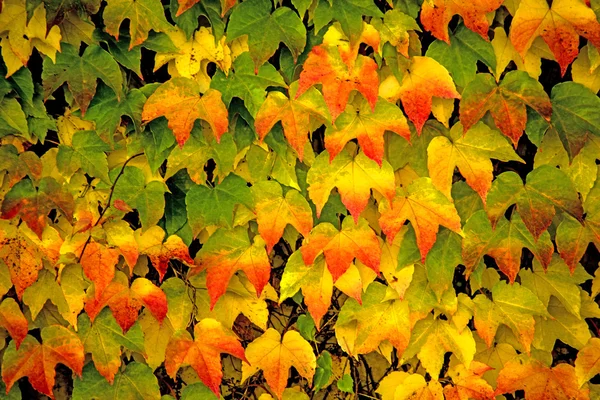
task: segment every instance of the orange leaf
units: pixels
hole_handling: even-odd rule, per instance
[[[596,46],[600,46],[600,25],[593,10],[581,0],[554,0],[549,8],[547,0],[522,0],[512,20],[509,37],[515,48],[524,59],[533,42],[540,35],[547,44],[553,53],[561,68],[561,74],[564,75],[568,66],[577,56],[579,52],[579,35],[583,36]]]
[[[421,22],[426,30],[430,31],[436,38],[444,41],[450,43],[448,32],[448,26],[454,15],[459,14],[463,19],[465,26],[482,36],[484,39],[488,40],[489,23],[486,14],[494,11],[501,6],[504,0],[473,0],[469,1],[453,0],[433,0],[423,2],[420,18]]]
[[[487,365],[477,361],[472,361],[468,369],[462,364],[457,365],[448,372],[452,380],[452,385],[448,385],[444,387],[445,400],[467,400],[471,399],[478,400],[494,400],[495,398],[493,389],[488,382],[481,377],[484,373],[492,369]]]
[[[179,236],[172,235],[164,242],[164,238],[166,234],[162,228],[158,226],[153,226],[143,233],[141,233],[141,229],[135,232],[135,237],[139,246],[140,253],[148,256],[152,264],[159,274],[159,281],[162,281],[166,273],[171,259],[176,259],[192,267],[195,261],[190,257],[188,248]]]
[[[180,331],[170,340],[166,350],[165,368],[171,377],[175,378],[177,372],[182,365],[190,365],[196,372],[203,383],[219,396],[222,377],[221,353],[226,353],[241,359],[247,362],[243,349],[237,337],[216,320],[211,318],[205,318],[194,327],[194,341],[187,331]]]
[[[115,275],[115,268],[119,258],[119,251],[105,246],[91,240],[84,249],[84,253],[80,256],[80,263],[86,276],[95,283],[95,292],[96,300],[100,299],[105,289],[113,279]]]
[[[28,334],[17,351],[14,343],[10,343],[3,357],[2,378],[6,385],[7,394],[14,384],[22,377],[28,377],[30,382],[34,389],[54,399],[53,388],[55,381],[55,366],[60,363],[72,369],[77,375],[81,377],[84,359],[84,347],[77,335],[66,328],[58,325],[51,325],[41,330],[42,344]]]
[[[316,226],[305,239],[301,248],[303,259],[306,265],[313,264],[318,255],[323,252],[334,282],[346,272],[355,258],[359,260],[379,275],[379,270],[381,255],[380,245],[376,235],[365,219],[360,218],[356,226],[351,219],[347,218],[342,223],[341,230],[336,229],[332,224],[324,222]]]
[[[116,280],[110,283],[103,292],[101,298],[94,297],[92,289],[85,304],[85,309],[92,322],[102,309],[106,306],[110,308],[117,322],[124,332],[128,331],[138,318],[140,309],[144,306],[149,310],[159,323],[161,324],[167,313],[167,301],[165,293],[151,282],[145,278],[138,278],[132,283],[130,288],[127,285],[127,279],[123,274],[119,274]]]
[[[337,47],[314,46],[303,65],[303,70],[300,76],[298,92],[296,94],[296,100],[310,87],[318,83],[322,83],[322,93],[334,121],[345,109],[351,92],[357,89],[366,99],[373,110],[377,101],[379,81],[377,73],[378,66],[373,59],[360,55],[356,58],[355,62],[351,68],[345,63]]]
[[[16,301],[11,298],[6,298],[0,306],[0,326],[4,327],[9,333],[15,342],[17,351],[21,343],[27,335],[28,331],[28,321],[23,314]]]
[[[189,78],[175,77],[163,84],[150,96],[144,105],[142,116],[143,122],[148,122],[162,116],[166,117],[169,122],[168,126],[173,132],[181,148],[186,142],[197,119],[202,119],[209,124],[218,142],[223,134],[228,130],[228,112],[221,98],[221,92],[210,88],[204,95],[200,96],[200,85],[194,80]]]

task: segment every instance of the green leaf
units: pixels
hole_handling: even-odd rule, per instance
[[[317,366],[313,380],[314,390],[316,392],[326,387],[330,379],[333,374],[332,367],[332,358],[330,353],[326,350],[321,353],[316,362]]]
[[[168,308],[167,316],[172,326],[175,331],[181,330],[185,330],[189,324],[194,305],[192,302],[192,296],[191,289],[179,278],[174,277],[166,280],[160,287],[167,296]]]
[[[315,30],[318,31],[334,19],[339,22],[345,35],[350,39],[351,43],[356,43],[363,29],[363,16],[379,17],[383,17],[383,14],[371,0],[320,0],[316,9],[314,17],[315,26]]]
[[[354,393],[354,382],[352,376],[349,374],[344,374],[341,379],[340,378],[337,382],[337,388],[343,392],[350,393]]]
[[[141,132],[138,137],[139,141],[139,147],[144,151],[152,172],[157,171],[170,154],[172,149],[175,147],[176,141],[172,132],[168,127],[168,122],[164,119],[160,119],[151,122],[148,128]],[[192,141],[188,140],[187,145]]]
[[[298,326],[298,329],[300,333],[306,340],[311,341],[315,340],[316,329],[315,324],[312,317],[308,314],[303,314],[298,317],[296,322]],[[318,360],[317,363],[318,365]]]
[[[57,168],[64,174],[71,176],[80,168],[89,175],[100,179],[105,182],[110,182],[108,175],[108,164],[105,152],[112,150],[94,131],[78,131],[73,135],[71,147],[60,145],[57,156]]]
[[[29,139],[30,137],[26,117],[20,104],[17,99],[5,97],[0,102],[0,137],[6,136],[12,134],[19,134]]]
[[[443,229],[438,235],[435,243],[428,255],[425,264],[428,279],[431,287],[439,301],[441,301],[443,293],[447,290],[451,288],[454,277],[455,268],[462,263],[461,246],[462,239],[459,235],[447,229]]]
[[[201,382],[197,382],[185,386],[182,392],[181,396],[181,400],[200,400],[198,399],[207,400],[218,400],[219,398],[206,386]]]

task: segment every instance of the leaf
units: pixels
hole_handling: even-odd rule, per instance
[[[535,39],[539,36],[547,43],[557,60],[561,68],[561,74],[564,75],[569,64],[577,57],[579,44],[579,35],[583,36],[596,46],[600,45],[600,26],[593,11],[582,1],[578,0],[573,2],[562,0],[554,2],[549,6],[544,0],[522,0],[514,16],[511,24],[510,39],[517,51],[524,57]]]
[[[94,289],[96,300],[100,299],[103,293],[115,276],[115,267],[118,263],[119,253],[116,249],[112,249],[91,240],[83,249],[80,256],[80,262],[83,268],[84,273],[90,280],[94,282]]]
[[[334,19],[338,21],[344,33],[352,44],[357,42],[363,30],[363,15],[374,17],[382,17],[381,12],[374,3],[368,0],[333,0],[329,2],[320,1],[315,12],[315,30],[317,31]]]
[[[518,359],[506,363],[498,378],[498,383],[495,394],[510,393],[520,390],[524,390],[528,399],[539,400],[560,396],[564,398],[569,398],[581,400],[589,398],[589,389],[579,389],[576,376],[575,369],[573,366],[563,363],[552,368],[545,366],[537,360],[530,359],[526,361]]]
[[[212,235],[196,255],[196,263],[202,270],[207,269],[207,286],[210,298],[210,309],[214,307],[217,301],[226,291],[229,280],[237,271],[243,270],[255,289],[258,297],[269,280],[271,269],[264,242],[260,237],[255,237],[252,243],[245,227],[238,227],[231,230],[220,228]]]
[[[493,175],[493,166],[490,158],[505,161],[523,161],[514,151],[506,140],[496,131],[480,122],[463,134],[462,125],[457,122],[446,135],[433,138],[428,147],[427,163],[433,185],[451,200],[452,177],[456,166],[465,178],[468,185],[479,194],[484,203],[492,185]]]
[[[556,298],[552,297],[548,304],[548,312],[552,318],[536,318],[536,332],[533,343],[535,348],[549,352],[553,350],[556,342],[558,340],[578,350],[585,346],[591,337],[590,330],[585,320],[581,317],[575,316],[561,303]]]
[[[467,369],[464,364],[459,364],[450,370],[448,374],[452,377],[453,386],[447,385],[444,389],[445,398],[449,400],[467,400],[471,399],[482,400],[495,399],[493,387],[482,378],[483,374],[492,368],[478,361],[472,361]]]
[[[166,117],[169,122],[168,126],[173,132],[181,148],[188,139],[197,118],[208,122],[218,143],[223,134],[228,130],[228,112],[221,98],[221,93],[216,90],[209,90],[201,96],[199,84],[190,78],[176,77],[162,84],[147,100],[142,111],[142,121],[147,122],[162,116]]]
[[[207,186],[199,185],[192,186],[186,196],[186,204],[189,223],[193,231],[195,236],[204,228],[210,225],[233,228],[234,212],[238,205],[244,205],[252,209],[252,194],[245,180],[234,174],[230,174],[220,183],[212,188]]]
[[[464,226],[464,234],[462,255],[467,271],[473,271],[486,253],[494,258],[500,269],[508,277],[510,282],[514,282],[521,265],[522,247],[529,249],[537,260],[546,268],[551,262],[554,247],[547,232],[543,232],[536,241],[524,224],[519,214],[513,214],[511,221],[501,218],[495,228],[493,228],[484,211],[476,211]]]
[[[582,386],[600,372],[600,338],[591,338],[586,345],[582,348],[580,350],[575,361],[575,372],[577,376],[579,386]]]
[[[411,336],[411,331],[414,324],[410,317],[409,305],[407,301],[387,297],[387,291],[386,286],[375,282],[369,285],[362,298],[362,305],[354,299],[347,300],[340,311],[335,327],[336,338],[344,351],[353,356],[369,353],[379,347],[383,341],[388,341],[402,354],[407,347]]]
[[[293,55],[295,61],[306,45],[306,29],[297,14],[287,7],[279,7],[271,14],[272,3],[267,0],[249,0],[235,8],[230,17],[227,32],[227,39],[230,41],[247,34],[250,54],[254,62],[255,72],[276,52],[280,42],[284,43]]]
[[[123,81],[121,72],[118,65],[112,57],[104,50],[100,46],[92,45],[86,48],[81,57],[76,47],[63,42],[61,52],[57,54],[55,63],[49,58],[44,58],[42,76],[44,91],[44,101],[61,86],[66,82],[73,97],[83,116],[96,92],[97,79],[100,79],[113,90],[119,100],[121,98]]]
[[[341,379],[338,380],[336,384],[339,390],[343,392],[350,393],[354,393],[354,381],[351,375],[349,374],[344,374]]]
[[[331,157],[327,151],[323,151],[315,160],[307,175],[308,192],[310,198],[316,206],[317,216],[319,218],[332,189],[336,186],[341,196],[341,200],[348,209],[357,223],[360,214],[366,207],[370,197],[371,189],[375,189],[379,193],[391,201],[394,193],[394,183],[393,170],[387,162],[383,162],[381,167],[367,157],[365,153],[361,152],[354,156],[347,149],[339,153],[330,163]]]
[[[58,169],[65,175],[70,176],[80,168],[85,172],[92,176],[98,177],[105,182],[109,183],[107,155],[104,153],[111,150],[106,143],[102,141],[94,131],[83,130],[75,133],[72,139],[72,146],[60,145],[56,159]]]
[[[78,335],[82,342],[86,353],[91,353],[95,368],[109,383],[113,384],[115,376],[119,371],[122,361],[121,359],[122,347],[140,353],[144,353],[144,338],[141,329],[138,327],[130,330],[124,334],[111,314],[109,310],[103,310],[94,320],[93,324],[87,314],[81,314],[78,319],[78,325],[80,328]]]
[[[0,325],[9,332],[15,343],[15,347],[17,350],[27,335],[28,331],[28,322],[15,300],[11,298],[5,298],[0,305]]]
[[[463,90],[460,106],[460,119],[466,132],[489,111],[496,125],[504,135],[510,138],[515,148],[525,128],[527,120],[527,106],[535,111],[544,119],[549,120],[552,114],[552,105],[541,84],[530,77],[527,73],[520,71],[511,71],[506,74],[498,86],[490,74],[478,74]]]
[[[377,75],[377,66],[373,59],[360,55],[356,59],[351,65],[346,64],[336,46],[319,45],[312,48],[303,66],[303,70],[300,76],[298,90],[296,94],[296,100],[312,86],[318,83],[322,85],[321,91],[330,112],[333,122],[345,110],[350,95],[353,90],[360,92],[368,102],[373,112],[377,101],[377,89],[379,85],[379,79]]]
[[[248,345],[246,349],[246,359],[242,366],[242,382],[260,370],[262,370],[267,383],[277,397],[281,399],[288,380],[288,371],[293,365],[301,376],[311,381],[314,375],[316,366],[316,358],[309,343],[296,331],[288,330],[282,337],[275,329],[269,328],[266,332]]]
[[[301,193],[293,189],[288,190],[284,197],[281,185],[273,181],[262,181],[254,185],[251,190],[254,198],[255,212],[257,216],[258,230],[261,236],[266,241],[267,252],[270,253],[274,246],[282,237],[285,229],[288,224],[294,227],[300,233],[304,236],[308,235],[313,227],[312,211],[308,203]]]
[[[119,29],[122,23],[125,19],[129,19],[129,31],[131,38],[129,49],[131,50],[134,46],[141,44],[148,38],[148,34],[150,30],[159,31],[165,31],[171,28],[165,17],[163,8],[160,2],[156,0],[109,0],[103,14],[103,18],[106,31],[118,40],[119,38]]]
[[[41,330],[42,343],[31,336],[27,335],[17,351],[14,342],[10,343],[4,353],[2,361],[2,378],[6,386],[7,394],[13,386],[21,377],[28,377],[30,383],[34,389],[54,399],[52,388],[55,382],[55,366],[60,363],[68,367],[76,374],[81,376],[84,359],[84,352],[83,345],[76,334],[61,326],[51,326]]]
[[[475,305],[474,312],[474,322],[478,334],[486,343],[489,349],[493,344],[499,325],[504,324],[510,328],[528,353],[530,352],[531,344],[533,342],[536,322],[532,316],[539,316],[550,317],[544,305],[527,287],[514,283],[509,285],[504,282],[498,282],[491,290],[493,301],[483,294],[477,295],[473,301]]]
[[[492,70],[496,69],[496,56],[494,53],[494,49],[487,39],[487,28],[484,34],[484,39],[461,24],[457,28],[449,41],[438,40],[432,43],[427,50],[426,56],[430,57],[442,64],[451,74],[458,87],[464,88],[476,77],[477,67],[477,62],[481,61]]]
[[[513,45],[510,41],[505,31],[504,27],[498,27],[494,29],[494,37],[491,42],[495,54],[496,62],[496,66],[492,71],[497,81],[499,81],[502,75],[511,61],[514,62],[518,70],[527,72],[533,79],[537,79],[541,73],[541,59],[539,47],[533,46],[526,54],[524,58],[516,51]],[[549,54],[552,59],[555,57]]]
[[[139,247],[139,252],[148,256],[158,274],[161,282],[168,270],[170,260],[176,259],[190,266],[194,264],[193,259],[190,257],[188,248],[178,235],[171,235],[164,241],[166,234],[163,229],[158,226],[153,226],[144,233],[141,233],[139,230],[135,232],[135,239]]]
[[[382,396],[382,400],[409,399],[423,399],[440,400],[444,399],[443,389],[441,385],[437,380],[433,379],[428,383],[422,375],[416,374],[410,374],[403,371],[393,371],[383,378],[380,383],[377,392]]]
[[[191,293],[191,287],[187,285],[184,281],[176,277],[173,277],[166,280],[161,286],[161,290],[166,294],[168,305],[167,316],[171,326],[171,330],[174,331],[185,330],[190,322],[194,304],[193,301],[193,294]]]
[[[174,378],[179,368],[183,365],[191,365],[202,381],[206,385],[219,397],[222,377],[221,353],[226,353],[246,361],[243,348],[236,337],[222,326],[220,322],[213,319],[203,319],[194,328],[194,341],[186,331],[181,331],[172,338],[167,348],[165,367],[169,375]]]
[[[409,32],[422,31],[413,17],[410,16],[398,9],[387,10],[383,19],[374,18],[370,20],[374,28],[380,32],[381,40],[384,43],[389,43],[396,48],[397,52],[408,58],[410,36]]]
[[[365,219],[361,218],[355,223],[347,217],[342,223],[340,231],[329,223],[323,222],[316,226],[305,239],[301,248],[302,256],[305,264],[309,265],[313,263],[319,254],[323,252],[329,270],[335,282],[346,272],[355,258],[359,260],[376,273],[379,273],[381,253],[377,237]]]
[[[409,185],[407,189],[401,187],[397,188],[395,197],[391,204],[380,203],[381,216],[379,222],[383,231],[391,241],[408,219],[415,231],[422,262],[424,262],[429,251],[435,242],[436,237],[440,224],[455,232],[460,233],[461,229],[460,219],[453,204],[448,201],[433,185],[429,178],[419,178]]]
[[[445,352],[452,352],[464,365],[469,365],[473,359],[476,349],[472,333],[469,329],[465,329],[460,333],[454,325],[442,320],[429,317],[416,323],[410,338],[410,342],[402,357],[405,361],[417,355],[423,366],[426,370],[434,379],[438,377],[444,361],[444,356]]]
[[[143,363],[135,362],[128,363],[124,371],[116,374],[114,382],[112,385],[96,371],[92,363],[87,364],[83,371],[82,379],[74,379],[73,400],[79,400],[89,399],[98,400],[108,400],[124,398],[141,398],[145,400],[160,400],[160,390],[156,376],[152,373],[152,369]]]
[[[330,115],[322,95],[316,88],[312,87],[308,89],[300,96],[296,98],[296,94],[298,87],[297,81],[290,84],[289,91],[289,100],[285,95],[278,91],[273,91],[269,92],[265,101],[257,112],[254,126],[259,137],[262,141],[277,122],[281,121],[284,133],[290,145],[298,154],[298,158],[302,161],[304,154],[304,148],[307,142],[307,134],[312,134],[311,123],[315,124],[319,122],[330,121],[331,119]]]
[[[562,211],[581,221],[583,214],[583,207],[570,179],[563,171],[548,165],[543,165],[536,168],[527,175],[527,181],[524,186],[521,179],[515,172],[506,172],[498,175],[488,195],[486,209],[493,227],[501,219],[509,206],[514,203],[527,228],[536,240],[551,224],[557,208]]]
[[[68,192],[55,180],[50,177],[45,177],[39,183],[37,189],[33,186],[32,180],[25,179],[15,184],[5,196],[2,203],[1,218],[6,219],[11,219],[18,215],[38,236],[41,240],[48,214],[52,210],[59,210],[67,219],[72,219],[73,215],[74,201],[72,195]]]
[[[433,36],[450,44],[447,28],[453,16],[457,14],[462,17],[466,27],[475,32],[488,41],[488,34],[489,24],[485,14],[495,11],[502,5],[503,0],[486,0],[466,3],[455,0],[434,0],[430,2],[426,1],[422,4],[420,20],[425,29],[431,32]]]
[[[597,66],[591,65],[589,54],[591,52],[590,48],[594,46],[591,44],[583,47],[580,52],[577,58],[572,65],[572,76],[574,82],[581,84],[589,89],[594,93],[597,93],[600,89],[600,82],[599,77],[600,70],[597,69]]]

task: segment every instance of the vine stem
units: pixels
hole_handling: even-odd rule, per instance
[[[97,220],[93,226],[94,227],[98,225],[102,219],[107,210],[111,207],[111,203],[115,188],[120,178],[123,174],[125,169],[129,162],[138,157],[143,155],[145,153],[139,153],[132,156],[125,161],[122,166],[112,185],[111,186],[109,195],[106,206],[101,211]],[[87,247],[91,240],[91,234],[89,235],[84,245],[80,255],[78,259],[78,263],[80,263],[84,253]]]

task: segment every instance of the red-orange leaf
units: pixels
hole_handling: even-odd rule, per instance
[[[188,248],[179,236],[173,235],[169,236],[167,240],[163,242],[164,238],[166,234],[162,228],[158,226],[153,226],[142,234],[140,229],[134,233],[138,244],[140,253],[147,255],[150,259],[154,267],[159,274],[159,281],[162,281],[168,269],[170,259],[176,259],[192,267],[195,261],[190,257]]]
[[[139,278],[134,281],[129,288],[127,285],[127,278],[121,273],[115,281],[111,282],[103,292],[100,298],[94,297],[93,292],[89,293],[85,306],[85,310],[92,321],[105,306],[110,308],[117,322],[124,332],[128,331],[130,327],[134,324],[138,317],[140,309],[144,306],[149,310],[159,323],[161,324],[167,313],[167,299],[165,294],[161,289],[145,278]]]
[[[176,378],[176,373],[182,365],[189,365],[195,370],[202,381],[208,387],[218,396],[220,395],[220,386],[223,374],[220,353],[226,353],[241,359],[247,362],[243,348],[235,335],[222,326],[220,322],[210,318],[205,318],[194,327],[194,341],[187,331],[181,331],[169,341],[166,351],[165,369],[172,378]]]
[[[16,344],[16,349],[18,350],[21,343],[28,333],[28,322],[16,301],[11,298],[6,298],[0,306],[0,326],[4,327],[9,333],[15,342]]]
[[[468,1],[454,0],[434,0],[423,2],[420,19],[425,29],[431,32],[433,36],[450,44],[448,32],[448,26],[454,15],[459,14],[463,19],[465,26],[482,36],[484,39],[488,40],[489,23],[486,14],[494,11],[501,6],[504,0],[472,0]]]
[[[566,72],[567,67],[577,56],[579,52],[579,35],[583,36],[596,46],[600,46],[600,25],[593,10],[582,0],[555,0],[548,5],[547,0],[522,0],[511,23],[510,39],[516,49],[524,58],[535,39],[539,36],[548,44],[560,66],[562,75]]]
[[[320,253],[324,253],[328,268],[333,278],[334,282],[347,271],[355,257],[378,274],[380,265],[381,253],[379,242],[375,233],[369,226],[368,222],[364,219],[359,219],[357,224],[347,217],[342,223],[341,230],[336,229],[332,224],[325,222],[317,225],[305,239],[301,248],[303,259],[306,265],[312,264]]]
[[[379,81],[377,73],[378,66],[372,58],[359,55],[351,68],[343,60],[337,47],[328,47],[321,45],[313,47],[303,65],[303,71],[300,76],[299,86],[296,98],[300,96],[310,87],[318,83],[322,83],[322,93],[334,121],[345,109],[351,92],[356,89],[365,97],[373,110],[377,101]]]
[[[143,121],[148,122],[162,116],[167,118],[169,127],[173,132],[181,148],[189,137],[194,124],[197,119],[202,119],[209,124],[217,140],[228,130],[228,112],[221,98],[221,93],[213,89],[208,90],[204,95],[200,95],[200,86],[194,79],[179,77],[171,79],[159,87],[148,99],[144,105],[142,116]]]
[[[15,344],[11,342],[4,354],[2,365],[2,378],[6,385],[7,393],[20,378],[27,377],[34,389],[54,399],[53,388],[55,381],[55,366],[60,363],[72,369],[77,375],[81,376],[84,359],[84,347],[77,335],[66,328],[58,325],[52,325],[41,330],[42,344],[30,335],[26,337],[17,351]]]
[[[80,263],[86,276],[95,283],[95,292],[96,300],[100,299],[105,289],[113,279],[115,275],[115,267],[119,259],[119,251],[115,249],[109,248],[97,242],[91,241],[84,247],[84,251],[80,258]]]

